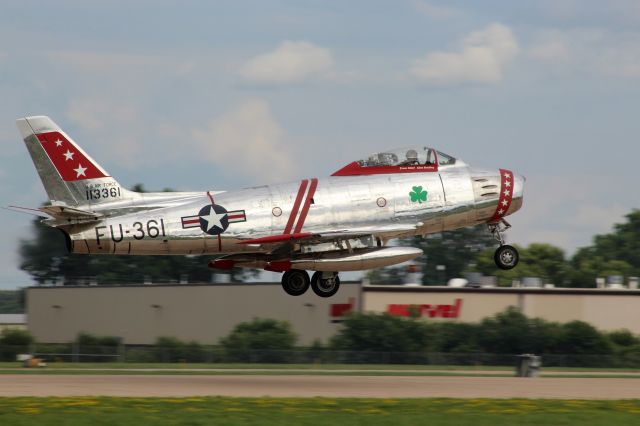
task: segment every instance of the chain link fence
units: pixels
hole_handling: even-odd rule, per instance
[[[177,347],[168,347],[148,345],[88,346],[75,344],[43,344],[39,343],[26,346],[14,346],[0,345],[0,361],[15,361],[18,354],[28,354],[48,362],[78,362],[165,363],[269,363],[292,364],[366,364],[480,366],[515,366],[518,354],[468,353],[340,351],[312,348],[301,348],[283,351],[275,350],[260,350],[236,351],[231,355],[221,347],[196,344],[187,344]],[[632,368],[640,368],[640,353],[632,353],[612,355],[558,354],[541,354],[544,367]]]

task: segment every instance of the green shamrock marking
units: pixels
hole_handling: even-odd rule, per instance
[[[423,190],[422,186],[415,186],[411,188],[413,191],[409,193],[410,198],[412,203],[413,202],[417,202],[421,203],[427,201],[427,191],[423,191]]]

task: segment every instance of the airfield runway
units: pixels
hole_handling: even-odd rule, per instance
[[[219,396],[252,397],[270,396],[275,397],[348,397],[409,398],[446,397],[459,398],[526,398],[581,399],[640,399],[640,381],[632,378],[528,378],[482,377],[418,376],[372,376],[266,375],[38,375],[16,374],[0,376],[0,396],[109,396],[156,397]]]

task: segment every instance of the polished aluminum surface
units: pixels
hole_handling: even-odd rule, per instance
[[[18,126],[53,206],[71,208],[81,213],[48,212],[52,217],[45,222],[66,232],[71,251],[75,253],[149,255],[197,254],[230,255],[229,259],[237,259],[239,266],[263,266],[271,260],[291,259],[305,269],[328,271],[363,269],[401,262],[420,254],[413,248],[402,254],[400,248],[377,249],[392,239],[445,231],[488,222],[496,217],[501,191],[506,190],[500,170],[483,170],[471,168],[459,159],[448,165],[440,164],[437,171],[349,176],[334,176],[322,179],[309,179],[276,185],[260,186],[225,192],[141,193],[126,190],[83,151],[84,155],[104,177],[64,181],[38,139],[39,132],[57,132],[71,147],[81,149],[48,117],[31,117],[18,120]],[[513,174],[513,187],[508,187],[510,204],[504,216],[514,213],[522,206],[524,178]],[[283,234],[295,235],[290,240],[264,244],[242,244],[248,240]]]

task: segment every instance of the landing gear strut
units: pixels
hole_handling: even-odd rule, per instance
[[[292,296],[299,296],[305,293],[308,289],[310,285],[310,281],[308,273],[304,270],[290,269],[283,274],[281,283],[283,288],[286,293]]]
[[[500,247],[497,248],[494,255],[494,260],[498,268],[505,270],[513,269],[519,263],[519,255],[517,250],[513,246],[507,245],[504,242],[503,232],[504,232],[512,226],[503,219],[494,224],[489,224],[489,230],[500,244]]]
[[[327,298],[333,296],[339,289],[340,284],[340,280],[337,273],[331,272],[322,272],[318,271],[313,274],[311,281],[311,287],[314,293],[319,296]]]

